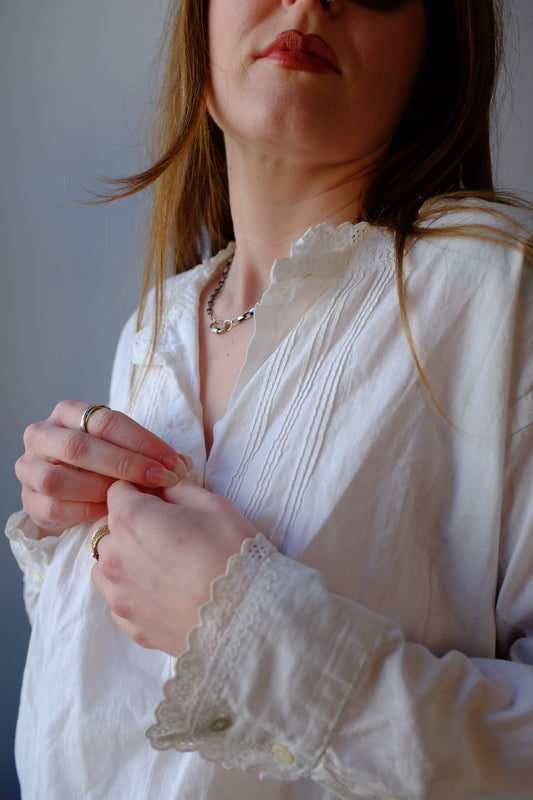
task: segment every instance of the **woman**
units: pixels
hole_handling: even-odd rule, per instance
[[[530,743],[533,735],[533,434],[532,281],[518,209],[493,203],[487,118],[499,52],[495,11],[489,2],[292,0],[184,0],[171,8],[170,44],[153,168],[123,183],[122,194],[156,183],[147,276],[138,319],[129,320],[118,346],[109,408],[61,402],[48,420],[25,431],[26,452],[17,465],[25,511],[12,517],[7,530],[25,575],[27,605],[33,624],[16,740],[23,797],[330,798],[527,798],[533,777]],[[213,256],[195,269],[206,236]],[[176,275],[163,281],[169,249]],[[156,290],[147,291],[152,264],[156,271]]]

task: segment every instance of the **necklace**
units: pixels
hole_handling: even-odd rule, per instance
[[[234,256],[232,255],[226,262],[223,268],[221,277],[207,302],[206,311],[210,321],[209,329],[216,334],[221,334],[230,331],[233,327],[254,316],[254,308],[249,309],[239,316],[229,319],[221,320],[217,320],[214,315],[213,310],[214,301],[221,291],[226,281]]]

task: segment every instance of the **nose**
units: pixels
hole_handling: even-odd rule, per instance
[[[322,9],[331,16],[338,16],[342,9],[343,0],[284,0],[284,4],[288,6],[306,4],[309,6],[321,4]]]
[[[320,0],[320,3],[323,9],[331,16],[339,16],[342,10],[343,0]]]

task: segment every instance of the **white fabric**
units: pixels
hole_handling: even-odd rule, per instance
[[[213,448],[206,462],[199,394],[198,355],[198,297],[205,283],[228,253],[168,282],[164,330],[154,364],[132,408],[128,402],[132,366],[143,366],[149,351],[150,324],[136,334],[131,319],[120,340],[112,383],[111,405],[126,411],[194,460],[194,478],[212,491],[229,496],[265,536],[248,543],[213,587],[213,597],[176,668],[170,656],[138,647],[110,622],[107,606],[90,583],[90,528],[79,526],[55,540],[35,541],[32,523],[22,514],[12,516],[7,532],[25,575],[26,599],[33,626],[23,686],[16,750],[24,798],[178,798],[182,800],[323,800],[329,798],[530,800],[533,778],[533,279],[519,251],[475,239],[420,239],[405,256],[408,313],[417,352],[435,398],[453,425],[439,414],[416,373],[399,315],[391,234],[365,225],[323,226],[310,231],[273,267],[270,287],[255,310],[255,334],[225,417],[215,427]],[[494,223],[481,211],[438,216],[431,224]]]

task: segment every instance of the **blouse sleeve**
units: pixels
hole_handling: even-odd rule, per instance
[[[5,531],[10,543],[12,552],[23,574],[23,593],[26,611],[31,625],[33,623],[34,613],[39,597],[41,588],[48,566],[52,559],[60,537],[48,537],[40,539],[38,528],[24,511],[20,511],[11,515],[7,522]]]
[[[123,328],[118,342],[112,371],[110,389],[110,396],[109,403],[112,408],[127,413],[130,403],[131,397],[132,369],[133,371],[132,356],[136,326],[136,314],[132,314]]]

